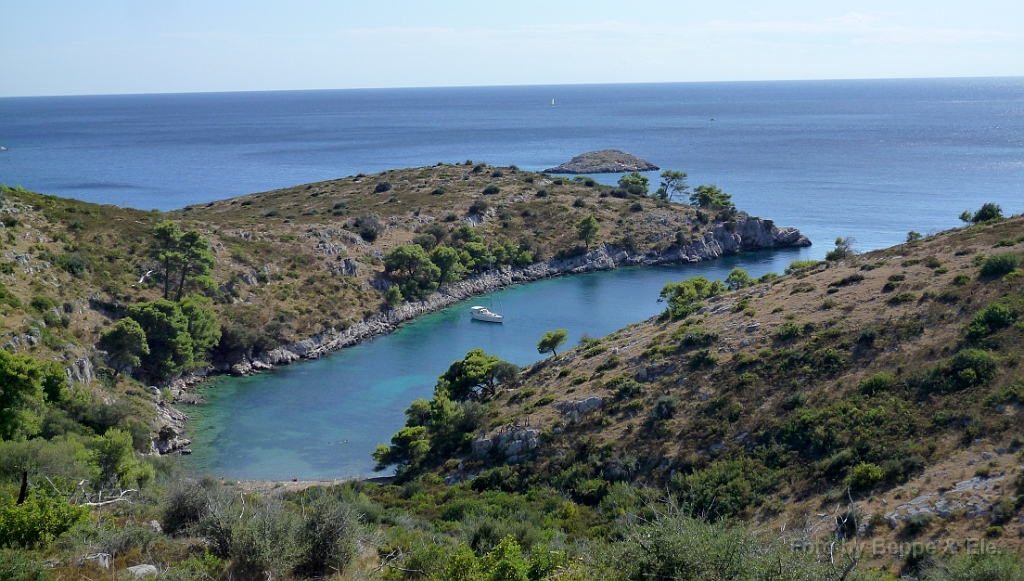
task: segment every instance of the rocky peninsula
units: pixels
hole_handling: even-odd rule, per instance
[[[561,173],[584,174],[637,172],[656,171],[661,168],[643,159],[616,149],[606,149],[586,153],[573,157],[569,162],[544,170],[549,173]]]

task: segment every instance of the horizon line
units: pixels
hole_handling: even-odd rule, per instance
[[[975,80],[1024,79],[1024,75],[987,75],[985,76],[938,76],[904,77],[824,78],[790,79],[763,79],[700,81],[658,81],[579,83],[565,83],[561,84],[549,83],[460,85],[366,87],[279,89],[255,89],[192,91],[161,91],[130,93],[89,93],[22,95],[0,95],[0,99],[21,99],[79,97],[148,96],[237,94],[260,93],[355,91],[410,90],[437,89],[513,88],[524,87],[592,87],[626,85],[675,85],[688,84],[693,85],[761,83],[828,82],[844,82],[932,80]]]

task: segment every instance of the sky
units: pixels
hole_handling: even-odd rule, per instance
[[[274,2],[259,0],[0,0],[0,96],[15,96],[495,85],[935,77],[1024,76],[1024,4],[1021,0],[833,1],[823,0],[733,1],[489,0],[481,1],[441,0],[295,0]]]

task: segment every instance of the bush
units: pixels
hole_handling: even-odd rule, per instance
[[[980,274],[984,277],[998,277],[1009,273],[1015,270],[1020,264],[1021,259],[1019,255],[1012,253],[1000,253],[986,257],[981,265]]]
[[[30,491],[24,503],[15,505],[13,498],[0,505],[0,548],[15,548],[26,549],[45,548],[59,536],[87,517],[88,509],[71,504],[63,497],[47,493],[42,489],[35,489]]]
[[[790,321],[783,324],[776,332],[776,336],[780,341],[785,341],[799,337],[802,333],[802,327],[794,322]]]
[[[679,404],[678,399],[673,396],[666,395],[659,398],[651,412],[651,419],[654,421],[671,419],[676,414]]]
[[[998,369],[998,359],[989,352],[977,349],[965,349],[952,356],[942,367],[942,374],[945,379],[945,388],[956,390],[965,389],[977,385],[984,385],[995,379]]]
[[[868,395],[873,395],[890,390],[895,383],[895,379],[890,373],[881,372],[873,375],[860,382],[858,386],[858,391],[863,394]]]
[[[468,213],[476,215],[481,216],[485,213],[489,206],[486,201],[480,200],[475,200],[469,208]]]
[[[376,193],[382,193],[387,192],[393,189],[392,184],[386,181],[383,181],[376,184],[374,191]]]
[[[294,516],[286,511],[280,504],[272,503],[258,507],[247,519],[235,521],[231,531],[230,552],[232,563],[232,572],[239,577],[246,579],[267,578],[267,573],[271,573],[275,577],[283,577],[292,570],[302,557],[302,550],[296,541],[299,524]]]
[[[757,506],[767,495],[775,491],[779,482],[777,473],[756,460],[744,457],[733,460],[719,460],[712,463],[706,468],[687,475],[677,473],[670,481],[670,488],[693,514],[714,518],[736,516],[741,515]]]
[[[968,326],[967,337],[969,341],[977,341],[1013,324],[1018,316],[1017,312],[1002,302],[998,302],[989,305],[974,315]]]
[[[325,493],[321,492],[315,494],[304,503],[304,520],[298,537],[302,547],[303,555],[299,568],[306,575],[328,575],[333,571],[342,571],[356,554],[357,515],[346,503],[341,502]]]
[[[500,192],[500,188],[495,185],[489,185],[482,191],[483,195],[495,195]]]
[[[34,556],[21,551],[0,549],[0,581],[48,581],[52,578],[43,562],[33,558]]]
[[[1024,565],[1019,556],[1012,553],[999,552],[994,554],[980,552],[976,554],[962,553],[954,557],[929,577],[937,581],[1014,581],[1024,578]]]
[[[854,467],[850,477],[850,486],[853,492],[862,492],[870,490],[885,479],[885,474],[881,467],[873,464],[863,462]]]
[[[904,303],[913,302],[918,299],[918,294],[911,292],[903,292],[892,296],[887,300],[887,304],[894,306],[899,305]]]
[[[795,260],[785,270],[785,274],[793,274],[813,269],[822,264],[822,261],[812,260]]]

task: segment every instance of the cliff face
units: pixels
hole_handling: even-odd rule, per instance
[[[445,285],[425,300],[408,303],[355,324],[343,330],[326,332],[279,347],[273,350],[215,370],[237,374],[248,374],[305,359],[312,359],[391,331],[402,323],[450,306],[463,300],[513,284],[529,282],[561,275],[613,269],[620,266],[651,265],[702,261],[750,250],[811,246],[810,240],[794,228],[777,228],[770,221],[740,215],[731,230],[724,225],[718,225],[690,244],[664,253],[637,253],[604,243],[584,255],[565,259],[553,259],[523,268],[505,268],[481,274],[457,283]]]

